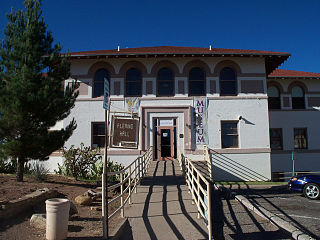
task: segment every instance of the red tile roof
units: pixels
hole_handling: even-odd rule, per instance
[[[280,69],[276,69],[267,77],[272,78],[280,77],[289,78],[320,78],[320,73],[307,72],[299,71],[286,70]]]
[[[290,56],[289,53],[282,52],[278,52],[259,50],[254,50],[234,49],[214,48],[213,47],[211,51],[209,48],[191,47],[164,46],[160,46],[156,47],[152,47],[130,48],[120,48],[120,52],[116,49],[106,50],[86,51],[78,52],[73,52],[69,54],[72,56],[79,56],[102,55],[126,55],[131,54],[135,55],[146,54],[205,54],[237,54],[252,55],[250,54],[257,55],[285,55]]]

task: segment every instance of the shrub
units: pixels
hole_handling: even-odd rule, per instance
[[[89,172],[93,165],[95,165],[98,160],[102,161],[101,160],[101,156],[97,153],[99,153],[99,149],[91,149],[91,147],[85,147],[83,143],[81,143],[79,148],[75,148],[73,144],[69,149],[65,148],[63,150],[63,156],[65,159],[63,164],[65,168],[66,174],[70,174],[72,176],[77,180],[80,176],[80,178],[88,179]],[[62,171],[64,171],[63,168]]]
[[[15,174],[17,170],[17,161],[14,159],[10,159],[0,158],[0,173],[11,174]],[[24,173],[28,174],[30,170],[30,163],[25,163],[24,169]]]
[[[47,179],[49,171],[44,165],[44,164],[37,161],[31,165],[30,173],[31,177],[38,181],[42,181]]]
[[[99,153],[99,149],[91,149],[91,147],[86,147],[81,142],[80,147],[76,148],[73,144],[69,149],[65,148],[63,149],[63,153],[64,161],[62,165],[58,164],[58,170],[54,170],[55,173],[59,175],[70,176],[74,177],[76,179],[82,178],[83,179],[97,180],[101,180],[103,172],[103,162],[102,157]],[[116,162],[110,161],[110,157],[107,162],[107,167],[109,172],[121,171],[124,167],[123,165]],[[115,175],[113,176],[108,176],[108,181],[111,182],[120,181],[120,175]]]

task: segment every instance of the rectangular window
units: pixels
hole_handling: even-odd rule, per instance
[[[238,121],[221,121],[221,134],[222,148],[238,148],[239,144],[238,143]]]
[[[306,149],[308,148],[307,137],[307,129],[305,128],[294,128],[294,148],[297,149]]]
[[[283,149],[282,140],[283,142],[282,133],[282,129],[280,128],[273,128],[271,129],[270,130],[270,148],[274,150],[281,150]]]
[[[104,148],[105,146],[105,123],[103,122],[101,123],[92,123],[92,148]]]

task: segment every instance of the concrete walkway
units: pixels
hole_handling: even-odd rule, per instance
[[[132,205],[127,205],[125,209],[125,215],[128,219],[130,225],[122,235],[121,239],[129,240],[161,239],[165,240],[180,239],[190,239],[194,240],[203,239],[208,239],[208,231],[203,219],[197,219],[197,212],[196,205],[192,205],[191,195],[188,191],[184,177],[181,172],[177,161],[153,161],[148,172],[137,189],[137,193],[132,195]],[[248,209],[236,200],[227,200],[223,198],[220,191],[212,190],[213,232],[214,239],[229,240],[237,239],[250,240],[258,239],[262,240],[277,239],[291,239],[278,228]]]
[[[162,239],[166,240],[177,239],[208,239],[208,233],[207,228],[202,219],[197,219],[197,211],[196,206],[191,204],[191,194],[188,193],[188,189],[185,184],[185,180],[181,172],[177,161],[153,161],[147,175],[142,181],[137,190],[137,194],[133,194],[132,201],[132,205],[128,205],[125,209],[125,216],[128,218],[131,229],[121,238],[138,240],[157,239]]]

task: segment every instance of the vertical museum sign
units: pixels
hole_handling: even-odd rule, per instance
[[[206,97],[194,97],[194,101],[193,105],[194,105],[195,116],[194,121],[195,121],[196,139],[196,143],[197,145],[201,145],[208,144],[207,124],[207,101]]]

